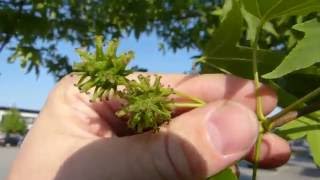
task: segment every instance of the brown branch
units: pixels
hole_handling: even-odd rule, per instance
[[[315,103],[304,107],[299,110],[298,111],[298,117],[306,115],[314,112],[318,110],[320,110],[320,101]]]
[[[271,123],[270,127],[266,127],[266,129],[273,129],[277,127],[281,127],[281,126],[290,122],[302,116],[304,116],[312,113],[316,111],[320,110],[320,102],[316,102],[316,103],[309,105],[306,106],[297,110],[290,111],[284,115],[276,119]]]
[[[272,127],[272,129],[277,127],[281,127],[281,126],[294,120],[298,118],[298,112],[296,111],[291,111],[289,112],[284,115],[280,117],[271,124],[271,128],[268,129],[271,129]]]

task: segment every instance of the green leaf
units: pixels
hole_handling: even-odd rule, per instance
[[[256,35],[257,29],[259,25],[260,21],[258,18],[251,14],[246,11],[245,8],[242,7],[241,9],[242,15],[246,22],[248,27],[247,28],[247,34],[246,36],[248,40],[254,40],[254,39]],[[279,35],[275,29],[273,24],[270,22],[266,22],[263,26],[263,30],[275,36],[275,37],[279,37]]]
[[[288,140],[295,140],[300,139],[306,137],[306,139],[309,145],[311,153],[312,154],[314,163],[318,166],[320,166],[320,140],[319,142],[320,136],[320,124],[318,120],[313,117],[308,115],[307,117],[305,116],[291,122],[279,128],[275,131],[275,133]],[[317,117],[318,117],[319,112],[317,112],[312,114],[317,114]]]
[[[313,158],[314,163],[319,167],[320,167],[320,140],[319,142],[320,136],[320,130],[317,131],[309,132],[307,136],[307,141],[309,145],[310,150]]]
[[[225,2],[224,8],[224,12],[227,12],[223,19],[223,20],[219,28],[214,31],[213,38],[210,39],[205,48],[205,54],[209,56],[212,55],[216,55],[223,54],[225,53],[220,51],[229,48],[234,48],[236,44],[239,40],[241,35],[242,17],[239,4],[234,0]],[[228,33],[230,29],[233,29],[232,33]]]
[[[284,16],[301,15],[307,14],[312,12],[319,11],[320,9],[320,1],[318,0],[242,0],[242,2],[247,11],[257,17],[264,22],[275,18]]]
[[[242,31],[242,17],[239,5],[236,1],[232,1],[232,6],[231,10],[229,10],[220,26],[216,29],[212,35],[212,38],[208,42],[204,50],[204,61],[202,65],[202,73],[210,73],[218,71],[226,71],[239,76],[247,78],[252,78],[252,53],[253,49],[251,48],[239,46],[237,45],[241,35]],[[273,51],[265,50],[262,49],[257,51],[258,56],[259,70],[262,74],[269,72],[275,68],[279,64],[281,59],[283,59],[283,55],[277,52]],[[229,33],[231,28],[233,33]],[[230,8],[229,6],[226,7]]]
[[[298,43],[296,46],[283,61],[278,67],[271,72],[262,77],[269,79],[278,78],[283,76],[294,71],[301,69],[306,68],[320,61],[320,42],[316,37],[320,37],[320,23],[315,19],[302,23],[294,26],[294,29],[304,32],[305,34],[304,38],[300,41]]]
[[[305,136],[310,147],[311,152],[314,159],[314,162],[318,167],[320,163],[320,152],[319,147],[320,143],[319,141],[320,137],[319,132],[320,134],[320,123],[319,119],[320,115],[320,111],[317,111],[313,113],[299,118],[276,129],[275,132],[278,135],[288,140],[295,140],[303,138],[305,138]],[[276,90],[279,97],[279,103],[282,107],[287,106],[293,102],[297,100],[297,98],[289,93],[287,92],[276,84],[275,83],[271,83],[272,87]]]
[[[211,73],[215,71],[213,65],[221,68],[231,73],[232,74],[240,76],[246,78],[252,78],[252,57],[251,59],[252,53],[252,48],[242,47],[236,47],[229,50],[225,49],[221,50],[219,54],[215,54],[210,56],[206,56],[205,62],[202,66],[202,73]],[[275,51],[263,50],[262,49],[257,51],[258,56],[259,72],[265,73],[275,68],[280,62],[283,57],[283,55]]]
[[[290,140],[294,140],[298,139],[303,138],[307,135],[309,131],[320,130],[320,125],[318,117],[320,117],[320,111],[317,111],[305,116],[303,116],[284,125],[276,129],[275,133],[284,138]],[[277,84],[270,80],[270,84],[275,91],[276,91],[279,98],[278,101],[278,105],[281,107],[285,107],[298,100],[298,98],[288,92]],[[302,103],[300,108],[306,105],[306,104]]]
[[[237,176],[234,174],[230,168],[228,168],[224,170],[215,175],[208,178],[206,179],[209,180],[238,180]]]
[[[20,44],[16,46],[18,47],[13,48],[12,50],[16,51],[8,58],[8,62],[11,63],[15,62],[16,60],[20,60],[20,64],[21,68],[26,69],[26,73],[28,73],[32,70],[34,69],[36,73],[36,75],[39,75],[39,68],[42,64],[41,50],[35,48],[31,46],[21,46]]]
[[[317,127],[320,131],[320,127],[318,127],[315,125],[314,121],[306,117],[300,117],[300,118],[293,121],[282,126],[278,128],[277,127],[276,134],[288,140],[295,140],[300,139],[306,136],[309,130],[310,131],[317,130]]]
[[[288,106],[294,102],[298,100],[298,98],[285,90],[285,89],[276,83],[272,80],[269,80],[269,85],[277,92],[278,100],[278,106],[283,107],[283,108]],[[303,105],[305,104],[301,104],[301,107],[305,106]]]

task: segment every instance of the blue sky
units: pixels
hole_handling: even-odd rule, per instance
[[[34,73],[25,74],[23,70],[20,68],[19,63],[9,64],[7,62],[8,51],[4,51],[0,53],[0,106],[15,106],[21,108],[36,109],[40,109],[44,103],[49,92],[53,87],[55,83],[52,75],[48,75],[45,69],[41,69],[40,76],[37,78]],[[200,53],[195,50],[180,50],[175,53],[168,51],[164,54],[158,51],[158,43],[160,42],[154,34],[149,36],[143,35],[138,42],[134,37],[122,38],[119,52],[131,50],[135,51],[135,58],[130,65],[137,65],[146,68],[151,72],[172,73],[181,73],[190,70],[192,63],[191,57]],[[77,61],[80,59],[74,51],[77,46],[72,46],[61,41],[59,48],[60,52],[66,55],[71,59]]]

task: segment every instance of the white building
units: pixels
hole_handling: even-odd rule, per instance
[[[27,123],[27,127],[29,130],[32,126],[32,125],[36,119],[39,113],[39,111],[38,110],[34,110],[19,108],[15,107],[20,113],[22,117],[26,122]],[[4,116],[11,108],[12,110],[12,107],[8,107],[0,106],[0,122],[1,122],[3,118],[3,114]]]

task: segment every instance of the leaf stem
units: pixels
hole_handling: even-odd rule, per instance
[[[197,103],[198,104],[205,105],[206,103],[206,102],[199,98],[186,94],[175,90],[174,93],[175,94],[181,97],[183,97],[191,100]]]
[[[210,67],[216,69],[221,72],[227,74],[232,74],[231,72],[227,71],[227,70],[220,67],[214,64],[207,61],[206,59],[211,59],[205,56],[201,57],[200,59],[196,60],[195,64],[196,63],[202,63],[209,66]]]
[[[254,153],[254,160],[252,176],[252,180],[256,180],[257,178],[257,173],[259,165],[260,155],[262,141],[263,135],[263,129],[261,126],[260,129],[257,139],[255,146]]]
[[[255,38],[252,45],[253,50],[252,59],[252,64],[255,88],[256,104],[256,111],[259,121],[263,121],[266,119],[264,115],[263,110],[262,99],[259,92],[260,86],[259,78],[257,54],[259,37],[263,25],[261,22],[260,24],[257,28],[257,32],[256,33]]]
[[[180,107],[187,108],[194,108],[203,107],[204,105],[205,104],[197,103],[180,103],[176,102],[172,104],[174,107],[178,107],[182,108]]]
[[[255,38],[251,46],[252,46],[253,50],[252,57],[252,66],[254,82],[255,87],[256,107],[256,111],[257,117],[260,123],[259,122],[260,126],[259,134],[257,140],[255,144],[254,157],[254,163],[252,175],[252,180],[256,180],[257,177],[258,165],[260,157],[261,146],[264,128],[263,128],[262,124],[265,120],[266,119],[264,115],[263,110],[262,99],[259,92],[260,86],[259,76],[258,67],[258,62],[257,51],[259,47],[258,46],[259,36],[264,23],[262,20],[257,28],[257,31],[255,37]]]
[[[263,126],[267,128],[268,130],[272,129],[273,124],[275,123],[284,116],[288,113],[293,111],[297,109],[302,104],[316,96],[320,94],[320,87],[318,87],[318,88],[309,93],[303,97],[294,102],[288,106],[278,113],[273,116],[269,118],[268,119],[268,120],[263,123]]]
[[[298,113],[298,117],[306,115],[314,112],[320,110],[320,101],[314,103],[309,105],[308,105],[304,107],[303,107],[297,111]]]

